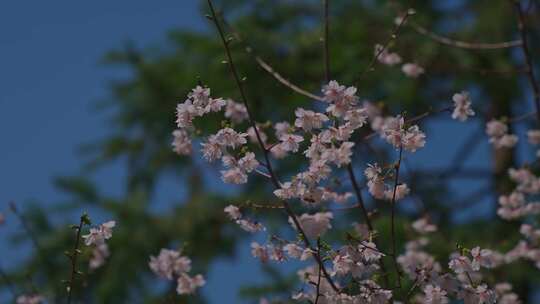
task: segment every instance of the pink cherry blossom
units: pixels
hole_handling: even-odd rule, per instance
[[[231,128],[227,128],[220,129],[217,133],[215,139],[218,144],[224,147],[230,147],[234,149],[238,147],[247,143],[246,137],[249,135],[245,133],[240,133]]]
[[[470,115],[474,117],[475,113],[470,106],[472,105],[469,93],[465,91],[454,94],[452,98],[454,102],[454,109],[452,115],[452,119],[457,119],[461,121],[466,121]]]
[[[228,205],[228,206],[224,208],[224,212],[228,215],[230,219],[235,220],[239,219],[242,217],[242,213],[241,213],[239,208],[233,205]]]
[[[449,303],[449,301],[447,297],[447,292],[440,287],[438,286],[434,286],[430,284],[429,284],[424,287],[425,299],[425,303],[428,304],[445,304]]]
[[[313,214],[302,214],[298,219],[299,223],[307,237],[311,238],[313,237],[317,237],[323,234],[332,227],[330,222],[333,218],[333,214],[330,212],[321,212]],[[292,223],[292,219],[289,219],[289,222]]]
[[[428,219],[424,217],[419,219],[412,224],[413,229],[419,233],[421,234],[425,234],[437,231],[437,227],[429,222]]]
[[[226,102],[225,117],[229,118],[230,119],[235,123],[240,123],[247,119],[248,117],[247,110],[245,106],[245,105],[236,102],[230,99],[229,98]]]
[[[16,304],[40,304],[44,302],[44,298],[42,295],[38,294],[24,294],[19,296],[18,296],[16,300]]]
[[[424,73],[424,69],[420,66],[414,63],[407,63],[402,66],[402,70],[405,75],[412,78],[416,78],[420,76],[420,75]]]
[[[178,129],[173,131],[173,141],[172,145],[173,147],[173,151],[180,155],[187,155],[191,154],[192,150],[192,146],[191,139],[186,131],[181,129]]]
[[[375,46],[374,55],[379,57],[377,57],[377,59],[380,63],[391,66],[401,63],[402,61],[401,57],[396,53],[391,53],[381,45],[380,44],[376,44]]]
[[[187,273],[183,273],[178,277],[177,282],[177,292],[179,295],[186,294],[193,294],[196,290],[196,289],[201,287],[205,285],[207,283],[206,282],[202,275],[199,274],[194,276],[195,277],[190,277]]]
[[[327,116],[324,114],[308,110],[304,110],[303,108],[299,108],[295,110],[296,119],[295,122],[295,126],[302,129],[307,132],[308,132],[314,129],[319,129],[322,127],[323,123],[329,120]]]
[[[112,229],[116,225],[115,221],[108,221],[94,228],[91,228],[89,234],[82,236],[87,246],[103,244],[106,240],[112,237]]]
[[[280,136],[281,146],[285,151],[296,152],[298,151],[299,147],[299,143],[304,141],[304,138],[301,136],[293,134],[284,134]]]

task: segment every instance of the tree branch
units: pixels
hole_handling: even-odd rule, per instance
[[[266,149],[253,117],[246,94],[245,93],[243,83],[240,78],[236,68],[230,51],[229,44],[230,40],[226,39],[222,28],[219,22],[212,0],[207,0],[212,14],[210,17],[216,26],[223,44],[227,56],[229,68],[235,80],[248,115],[248,120],[255,132],[258,143],[263,153],[269,175],[273,184],[276,189],[280,189],[281,187],[277,176],[274,172],[270,160],[268,148]],[[283,200],[282,204],[288,216],[292,219],[296,228],[301,235],[306,247],[316,252],[311,245],[311,243],[300,224],[296,215],[287,201]],[[336,285],[327,271],[319,254],[312,254],[321,269],[326,279],[334,291],[339,292],[339,289]]]
[[[540,87],[539,87],[535,76],[534,69],[528,41],[526,25],[526,20],[525,13],[522,8],[519,0],[513,0],[517,12],[518,20],[518,27],[522,42],[521,45],[522,52],[525,59],[526,69],[528,79],[533,91],[534,101],[537,113],[537,118],[540,123]]]

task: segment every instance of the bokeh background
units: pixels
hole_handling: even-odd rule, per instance
[[[195,270],[204,272],[208,280],[199,297],[177,298],[182,302],[235,303],[256,303],[261,293],[282,299],[298,265],[261,265],[250,255],[249,244],[253,237],[238,230],[225,219],[221,210],[228,203],[269,200],[269,188],[259,179],[244,188],[220,184],[217,168],[202,163],[196,154],[192,159],[175,156],[170,150],[175,106],[199,80],[213,89],[217,96],[238,97],[225,66],[220,63],[224,54],[211,23],[205,17],[205,1],[187,0],[73,2],[61,0],[51,2],[17,1],[0,3],[0,137],[3,145],[0,154],[0,211],[6,215],[6,223],[0,227],[0,265],[12,278],[20,293],[35,287],[46,294],[62,294],[61,280],[68,276],[68,262],[62,253],[73,239],[67,224],[76,223],[82,211],[88,211],[95,224],[113,218],[119,225],[112,242],[110,263],[98,272],[86,275],[77,296],[91,303],[156,303],[172,297],[171,288],[148,272],[147,259],[164,247],[184,246],[195,262]],[[495,217],[497,193],[506,193],[511,187],[503,173],[510,167],[534,159],[534,152],[522,141],[515,150],[492,151],[482,129],[490,117],[515,116],[530,112],[532,101],[527,82],[515,70],[524,64],[519,49],[487,51],[462,50],[438,44],[406,27],[392,47],[406,59],[425,66],[427,73],[418,80],[406,79],[398,68],[379,67],[358,84],[361,97],[386,104],[383,111],[413,116],[431,108],[447,107],[454,92],[470,90],[478,116],[473,120],[461,125],[441,114],[422,122],[429,141],[426,148],[406,158],[404,178],[416,193],[399,206],[403,225],[426,211],[443,227],[435,243],[441,257],[451,251],[458,239],[466,245],[483,243],[502,250],[511,248],[513,243],[498,243],[503,237],[517,241],[516,224],[503,223]],[[320,1],[264,1],[226,0],[215,2],[254,50],[291,80],[316,93],[322,84],[320,29]],[[358,74],[370,63],[374,44],[384,42],[392,30],[394,16],[405,7],[392,1],[335,1],[332,5],[331,42],[334,79],[355,85]],[[517,39],[515,15],[506,1],[446,1],[410,1],[418,13],[413,20],[440,34],[471,41],[493,42]],[[232,48],[243,73],[248,76],[248,90],[260,121],[291,119],[291,110],[298,106],[309,107],[312,101],[291,92],[266,75],[237,41]],[[532,302],[539,278],[528,272],[525,262],[507,273],[522,296]],[[360,149],[355,165],[359,175],[367,162],[391,160],[396,156],[375,138],[370,149]],[[45,254],[39,254],[19,218],[9,210],[8,202],[15,202]],[[538,7],[530,7],[533,47],[537,50]],[[268,220],[271,232],[283,232],[284,217],[277,213]],[[278,168],[285,176],[300,164],[294,159]],[[532,121],[523,120],[512,129],[522,136]],[[12,296],[6,288],[0,289],[1,301],[10,301]],[[210,122],[200,127],[204,130],[213,130],[220,122]],[[357,214],[338,216],[349,223]],[[379,231],[384,232],[388,224],[379,219]]]

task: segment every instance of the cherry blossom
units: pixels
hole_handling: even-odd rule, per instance
[[[327,108],[326,111],[336,117],[342,117],[351,107],[357,103],[358,99],[356,95],[357,88],[353,87],[346,87],[340,84],[336,81],[333,80],[323,87],[322,91],[326,102],[330,104]]]
[[[183,273],[178,277],[177,282],[177,293],[181,295],[184,294],[193,294],[196,290],[196,289],[201,287],[205,285],[207,283],[206,282],[203,276],[199,274],[194,276],[195,277],[190,277],[187,273]]]
[[[103,244],[106,240],[112,237],[112,229],[115,227],[116,223],[115,221],[109,221],[102,224],[95,228],[91,228],[89,234],[82,236],[87,246]]]
[[[181,251],[162,248],[158,256],[150,256],[149,268],[157,275],[168,280],[174,280],[176,277],[177,283],[177,293],[181,295],[184,294],[190,294],[194,293],[196,289],[205,285],[205,281],[202,275],[199,274],[192,277],[188,274],[191,270],[191,259],[181,255]]]
[[[511,134],[507,134],[508,130],[508,126],[504,123],[500,121],[496,120],[492,120],[486,124],[486,132],[489,137],[489,142],[493,144],[495,148],[509,148],[514,147],[518,140],[518,137]]]
[[[19,296],[18,296],[16,300],[16,304],[39,304],[44,302],[44,298],[42,295],[36,294],[24,294]]]
[[[292,243],[289,243],[283,246],[283,250],[287,253],[288,256],[295,259],[299,259],[302,257],[304,250],[303,248],[296,244]]]
[[[437,227],[429,222],[427,218],[420,218],[412,224],[413,229],[419,233],[424,234],[437,231]]]
[[[224,208],[224,212],[228,215],[230,219],[235,220],[239,219],[243,216],[242,215],[239,208],[233,205],[228,205],[228,206]]]
[[[92,252],[92,255],[89,262],[89,266],[90,270],[94,270],[98,268],[99,268],[105,264],[107,258],[109,257],[110,253],[108,245],[107,246],[106,242],[95,247]]]
[[[249,135],[245,133],[239,133],[231,128],[227,127],[219,130],[215,137],[216,142],[223,147],[230,147],[234,149],[238,147],[247,143],[246,137]]]
[[[235,123],[240,123],[247,119],[248,117],[247,110],[245,106],[245,105],[236,102],[230,99],[229,98],[226,102],[225,117],[229,118],[230,119]]]
[[[447,292],[440,287],[438,286],[434,286],[430,284],[429,284],[424,287],[425,299],[425,303],[428,304],[445,304],[449,303],[449,301],[447,297]]]
[[[304,110],[303,108],[299,108],[295,110],[296,119],[294,125],[299,128],[301,128],[305,131],[308,132],[314,129],[319,129],[322,127],[323,123],[329,120],[327,116],[324,114],[308,110]]]
[[[407,63],[402,66],[402,70],[405,75],[412,78],[416,78],[420,76],[420,75],[424,73],[424,69],[420,66],[414,63]]]
[[[174,137],[172,145],[173,147],[173,151],[180,155],[187,155],[191,154],[192,150],[192,146],[191,139],[188,134],[186,130],[178,129],[173,131],[173,137]]]
[[[293,134],[282,134],[279,139],[281,142],[281,146],[285,151],[296,152],[298,151],[300,142],[304,141],[304,138],[301,136]]]
[[[250,126],[247,130],[247,132],[250,142],[258,144],[257,132],[256,134],[255,129],[256,128],[251,127]],[[257,130],[259,134],[263,143],[266,143],[268,139],[268,136],[262,131],[261,127],[257,126]]]
[[[216,136],[217,135],[211,135],[210,137],[209,135],[207,142],[205,142],[201,143],[202,147],[203,158],[210,162],[212,162],[220,158],[223,154],[222,150],[223,150],[222,146],[218,142]]]
[[[404,127],[405,124],[403,116],[396,116],[398,117],[393,117],[386,120],[381,129],[381,136],[386,139],[388,143],[392,144],[396,148],[402,147],[410,152],[414,152],[425,145],[425,134],[421,131],[417,125],[414,125],[405,130]]]
[[[452,115],[452,119],[457,119],[461,121],[466,121],[470,115],[474,117],[475,113],[470,106],[472,105],[469,93],[467,91],[463,91],[460,93],[453,94],[454,108]]]
[[[313,214],[303,214],[297,218],[300,225],[306,236],[310,238],[319,236],[323,234],[332,227],[330,222],[333,218],[333,214],[330,212],[321,212]],[[290,219],[288,221],[292,224],[294,220]],[[295,228],[297,227],[293,225]]]
[[[269,259],[269,257],[267,249],[265,246],[263,246],[256,242],[252,242],[251,245],[252,250],[251,251],[253,257],[257,258],[262,262],[267,262]]]
[[[380,44],[376,44],[375,46],[374,55],[377,56],[378,61],[383,64],[391,66],[401,63],[402,61],[401,57],[396,53],[391,53],[381,45]]]

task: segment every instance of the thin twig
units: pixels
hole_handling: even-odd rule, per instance
[[[395,232],[395,219],[396,201],[396,197],[397,189],[399,181],[399,174],[401,165],[403,148],[400,144],[398,162],[395,165],[395,176],[393,193],[391,203],[391,228],[392,250],[392,256],[395,268],[398,278],[398,282],[397,286],[401,288],[401,272],[398,265],[396,258],[396,241],[397,243]]]
[[[239,76],[230,51],[229,44],[229,40],[226,39],[213,5],[212,0],[207,0],[208,4],[213,15],[209,16],[216,26],[223,44],[227,57],[230,70],[235,80],[248,116],[248,120],[255,132],[258,143],[263,153],[267,169],[274,187],[277,189],[281,188],[279,180],[273,170],[271,163],[268,149],[266,149],[253,117],[246,94],[245,93],[243,83]],[[315,252],[296,215],[287,201],[283,200],[281,203],[289,217],[293,220],[294,225],[302,237],[306,247],[310,248],[314,252]],[[331,287],[334,291],[339,292],[339,289],[332,279],[325,267],[321,258],[317,253],[312,255],[318,264]]]
[[[513,0],[517,12],[518,18],[518,27],[522,42],[521,47],[525,60],[529,82],[532,88],[533,92],[535,105],[537,113],[537,117],[540,123],[540,88],[535,77],[534,68],[530,51],[529,47],[527,31],[526,26],[526,20],[525,13],[522,8],[519,0]]]
[[[363,70],[358,79],[358,86],[363,77],[369,72],[373,70],[375,64],[384,51],[386,51],[392,41],[393,41],[397,38],[400,31],[407,20],[413,13],[414,15],[414,10],[409,9],[400,21],[394,28],[391,34],[380,50],[377,52],[375,54],[367,67]]]
[[[261,68],[262,68],[272,76],[279,82],[292,90],[297,93],[318,101],[324,101],[324,98],[311,93],[303,89],[284,78],[282,75],[277,72],[266,62],[258,56],[253,57]]]
[[[320,296],[321,276],[321,267],[319,267],[318,272],[318,276],[316,288],[316,295],[315,304],[318,304]],[[320,250],[321,246],[320,241],[320,236],[317,240],[317,253],[320,257]]]
[[[78,225],[73,227],[76,231],[76,237],[73,249],[71,253],[66,254],[70,260],[71,264],[71,269],[69,282],[68,280],[66,289],[68,294],[67,299],[67,303],[70,304],[72,299],[72,294],[74,287],[76,275],[82,274],[77,270],[77,260],[80,253],[80,248],[79,250],[82,229],[85,224],[89,222],[87,214],[85,213],[80,217],[80,221]]]
[[[410,22],[411,27],[418,33],[427,37],[437,42],[448,46],[465,49],[474,50],[492,50],[505,49],[509,48],[518,47],[522,45],[522,40],[509,41],[496,43],[486,43],[468,42],[456,40],[446,37],[442,36],[431,31],[425,28],[414,22]]]
[[[320,101],[324,101],[324,98],[311,93],[288,80],[274,69],[269,63],[264,60],[258,55],[256,55],[253,49],[241,35],[227,22],[225,18],[222,17],[221,20],[223,23],[231,32],[235,39],[244,44],[245,51],[252,57],[261,68],[273,77],[280,83],[286,87],[299,94],[312,99]]]

